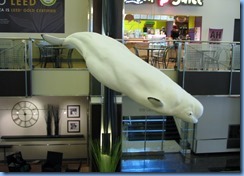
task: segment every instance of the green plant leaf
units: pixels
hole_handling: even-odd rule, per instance
[[[98,141],[96,140],[92,141],[90,141],[90,144],[92,155],[95,161],[95,163],[100,172],[115,172],[119,162],[122,155],[121,148],[121,140],[117,140],[112,147],[112,148],[109,154],[103,154],[100,146]]]

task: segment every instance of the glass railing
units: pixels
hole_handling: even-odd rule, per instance
[[[6,69],[5,70],[15,69],[22,70],[43,68],[41,69],[58,68],[86,68],[85,60],[83,58],[77,51],[78,50],[66,48],[62,46],[52,45],[43,40],[39,39],[26,39],[0,38],[0,70]]]
[[[23,70],[30,69],[30,59],[29,59],[27,51],[28,47],[28,41],[23,39],[9,39],[5,38],[7,39],[0,39],[0,69],[14,69]]]
[[[179,55],[177,58],[178,62],[178,69],[181,70],[192,71],[190,70],[199,71],[218,71],[239,70],[240,68],[240,43],[222,42],[214,42],[216,43],[208,42],[187,42],[183,43],[179,42],[179,45],[183,46],[181,48],[180,46],[181,51],[182,52],[178,51]]]
[[[125,41],[123,42],[130,50],[149,63],[159,69],[174,69],[190,71],[191,70],[207,71],[236,70],[240,70],[240,43],[228,42],[217,42],[213,43],[206,41],[175,41],[162,39],[164,40],[136,41]],[[87,68],[84,58],[79,53],[76,49],[70,49],[62,46],[52,45],[40,39],[24,39],[0,38],[0,69],[35,69],[40,68],[44,69],[55,68]],[[138,49],[136,54],[135,46]]]
[[[124,43],[127,47],[130,50],[138,56],[152,65],[159,69],[174,69],[178,68],[180,70],[205,70],[203,71],[223,70],[240,69],[240,42],[214,42],[204,41],[172,40],[164,40],[125,40]]]

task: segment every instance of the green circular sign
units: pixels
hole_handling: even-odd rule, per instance
[[[51,6],[55,4],[56,2],[56,0],[40,0],[43,5],[47,6]]]

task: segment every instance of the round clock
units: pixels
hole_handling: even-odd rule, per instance
[[[16,124],[21,127],[26,128],[33,126],[38,120],[39,116],[39,112],[36,106],[32,103],[28,101],[20,101],[13,106],[11,114],[12,115],[12,119],[14,122]]]

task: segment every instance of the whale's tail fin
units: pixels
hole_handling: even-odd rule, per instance
[[[63,45],[64,39],[66,38],[60,38],[56,37],[46,34],[41,34],[42,38],[46,41],[54,45]]]

